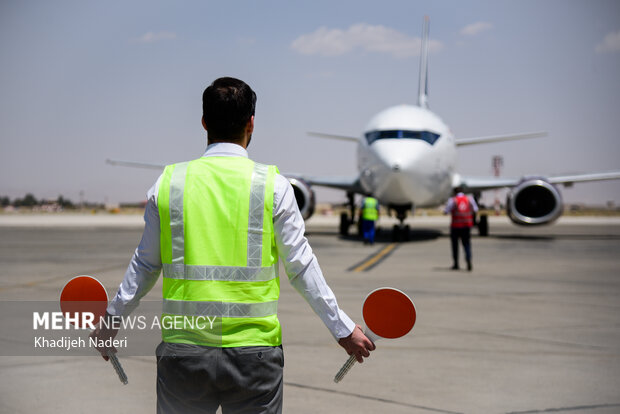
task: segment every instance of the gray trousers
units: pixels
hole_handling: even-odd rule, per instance
[[[196,413],[215,413],[220,405],[224,414],[282,413],[283,382],[283,368],[284,362],[282,346],[270,347],[266,346],[254,347],[220,348],[162,342],[157,348],[157,414]]]

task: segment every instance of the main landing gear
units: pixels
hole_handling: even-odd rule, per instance
[[[478,217],[476,217],[475,223],[478,228],[479,235],[483,237],[488,236],[489,232],[488,215],[484,213],[480,213]],[[481,205],[479,201],[480,193],[474,193],[474,199],[479,208],[480,211],[484,210],[485,206]]]
[[[484,237],[488,236],[489,233],[488,216],[487,214],[480,214],[476,223],[478,228],[479,234],[480,236]]]
[[[396,216],[400,223],[393,226],[392,235],[392,241],[397,242],[410,240],[410,225],[404,225],[404,221],[407,216],[408,211],[412,209],[412,205],[407,205],[405,206],[389,206],[396,212]]]
[[[340,222],[339,231],[340,235],[345,236],[349,235],[349,226],[355,223],[355,206],[354,193],[349,193],[348,191],[347,195],[348,201],[348,206],[350,210],[350,216],[346,212],[342,212],[340,216]]]

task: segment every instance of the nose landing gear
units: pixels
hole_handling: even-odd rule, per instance
[[[410,226],[403,223],[406,218],[409,210],[413,210],[411,205],[406,205],[404,206],[389,206],[396,212],[396,216],[400,223],[393,226],[392,235],[392,241],[397,242],[406,241],[410,241]]]
[[[399,224],[401,225],[395,225],[393,226],[392,237],[392,241],[394,242],[409,241],[410,239],[410,227],[409,225],[405,225]]]

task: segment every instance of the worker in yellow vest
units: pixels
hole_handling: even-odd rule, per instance
[[[246,150],[253,132],[256,95],[245,82],[232,78],[218,78],[203,93],[203,127],[207,131],[208,147],[201,158],[168,166],[148,194],[144,234],[115,297],[107,309],[108,317],[128,315],[152,287],[163,269],[163,318],[183,317],[188,324],[162,326],[162,341],[157,350],[157,413],[214,413],[221,406],[223,412],[278,413],[282,412],[283,368],[282,334],[277,312],[279,292],[278,259],[282,258],[289,281],[310,305],[342,347],[361,362],[375,347],[362,331],[339,307],[333,293],[325,281],[317,261],[304,235],[304,223],[296,203],[292,187],[275,166],[263,165],[250,160]],[[116,330],[101,327],[90,335],[102,339],[116,336]]]
[[[374,244],[375,234],[375,223],[378,218],[378,202],[376,198],[371,197],[367,197],[363,200],[361,219],[362,217],[362,228],[364,244]]]

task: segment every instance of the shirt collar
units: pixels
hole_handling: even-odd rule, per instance
[[[237,144],[226,142],[219,142],[208,145],[204,154],[203,157],[218,156],[238,156],[248,158],[248,151],[241,146]]]

